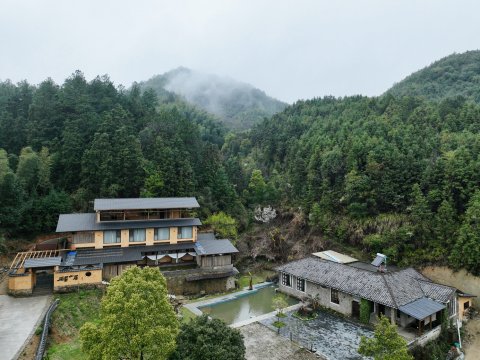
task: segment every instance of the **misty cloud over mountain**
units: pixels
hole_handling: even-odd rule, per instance
[[[264,92],[248,84],[224,77],[203,73],[185,68],[179,68],[161,75],[156,76],[141,84],[142,89],[152,88],[160,94],[164,94],[165,90],[177,94],[189,102],[219,117],[228,127],[236,129],[247,129],[263,119],[283,110],[287,104],[267,96]]]

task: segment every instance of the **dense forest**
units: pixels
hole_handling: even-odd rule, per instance
[[[358,96],[342,98],[327,97],[298,102],[255,126],[249,131],[231,132],[213,116],[168,91],[143,90],[135,83],[129,90],[114,86],[107,76],[98,77],[89,82],[77,71],[60,86],[49,79],[36,86],[23,82],[15,85],[7,81],[0,84],[0,229],[6,237],[30,236],[54,229],[58,213],[89,210],[94,197],[173,196],[196,196],[203,207],[199,215],[203,220],[212,213],[224,212],[237,220],[241,231],[248,231],[254,221],[254,212],[260,206],[272,205],[280,213],[294,213],[305,219],[306,233],[318,234],[329,247],[342,246],[355,247],[369,253],[384,252],[395,264],[413,264],[442,263],[480,275],[480,189],[480,106],[459,94],[434,102],[421,97],[385,95],[375,98]],[[471,82],[480,75],[479,70],[470,74]],[[465,65],[461,60],[456,67],[461,68]]]
[[[158,99],[153,91],[142,92],[136,84],[129,90],[115,87],[108,77],[98,77],[88,83],[81,72],[76,72],[60,86],[49,79],[36,86],[23,82],[15,85],[7,81],[0,84],[0,212],[0,226],[6,237],[53,231],[59,213],[74,211],[85,211],[91,208],[91,201],[96,197],[177,196],[197,196],[204,206],[202,216],[211,212],[224,211],[241,218],[243,208],[222,164],[220,150],[224,142],[225,128],[210,115],[176,99]]]
[[[412,74],[400,82],[394,85],[388,92],[395,96],[419,96],[427,99],[436,101],[451,97],[462,96],[469,100],[480,104],[480,50],[470,51],[460,54],[453,54],[439,60],[427,67]]]
[[[385,252],[394,262],[415,264],[441,262],[479,272],[480,238],[477,220],[480,216],[480,107],[459,98],[444,101],[437,105],[414,97],[395,98],[390,95],[381,98],[351,97],[342,99],[326,98],[299,102],[253,129],[249,139],[252,146],[249,153],[275,190],[277,205],[300,210],[309,218],[309,224],[330,240],[359,247],[370,252]]]
[[[200,108],[214,115],[230,129],[245,130],[260,122],[265,118],[269,117],[283,110],[287,104],[267,96],[264,92],[248,84],[239,82],[228,78],[207,74],[181,67],[161,75],[157,75],[146,81],[138,84],[143,89],[154,89],[160,97],[164,97],[168,94],[179,97]]]

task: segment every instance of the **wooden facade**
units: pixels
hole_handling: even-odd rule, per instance
[[[36,273],[49,272],[54,291],[65,291],[82,286],[94,286],[102,284],[102,280],[110,281],[114,277],[119,275],[131,266],[154,266],[171,272],[176,269],[202,269],[203,273],[224,268],[233,274],[232,256],[229,252],[239,252],[228,240],[213,240],[216,244],[197,247],[199,219],[194,218],[190,208],[199,207],[195,198],[144,198],[142,199],[95,199],[94,213],[60,215],[56,231],[68,239],[64,248],[59,250],[19,253],[13,262],[10,270],[9,289],[12,294],[27,294],[32,292],[36,285]],[[172,208],[165,207],[167,204],[177,204]],[[131,206],[131,209],[124,209],[123,206]],[[230,247],[225,247],[226,241]],[[42,277],[43,284],[46,277]]]

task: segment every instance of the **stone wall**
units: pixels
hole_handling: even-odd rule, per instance
[[[194,281],[187,281],[183,275],[169,275],[171,274],[165,276],[167,281],[167,286],[169,294],[182,295],[214,294],[227,291],[235,288],[235,278],[231,276],[223,278],[198,280]]]
[[[400,321],[396,323],[403,327],[405,327],[410,324],[416,321],[416,319],[406,314],[402,313],[400,313]]]
[[[32,294],[33,288],[35,281],[35,273],[24,273],[26,274],[10,275],[8,281],[8,293],[13,296],[24,296]]]
[[[307,281],[305,283],[305,292],[297,291],[297,278],[292,275],[291,278],[291,288],[282,284],[282,280],[280,277],[279,286],[280,291],[300,299],[312,297],[318,300],[320,305],[331,309],[347,316],[352,316],[352,301],[355,299],[350,295],[339,291],[339,304],[333,303],[331,301],[331,292],[330,288],[321,286],[317,284]]]

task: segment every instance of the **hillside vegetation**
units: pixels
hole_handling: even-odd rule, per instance
[[[268,96],[262,91],[248,84],[242,83],[231,79],[203,73],[184,68],[179,68],[163,74],[153,77],[147,81],[140,83],[141,89],[153,89],[161,96],[172,93],[190,103],[215,115],[228,127],[232,129],[243,130],[248,129],[265,118],[283,110],[287,105]]]
[[[386,95],[378,98],[356,97],[338,98],[328,97],[298,102],[255,126],[251,131],[231,133],[209,113],[192,106],[167,90],[159,94],[135,85],[128,91],[121,87],[115,87],[107,77],[99,77],[89,82],[77,71],[60,86],[48,79],[36,87],[24,82],[15,85],[7,81],[0,84],[0,234],[9,238],[53,231],[60,212],[88,211],[94,197],[196,196],[202,206],[198,215],[203,220],[213,213],[223,212],[235,218],[240,226],[241,238],[237,243],[243,254],[281,261],[327,247],[366,253],[385,252],[391,262],[399,264],[444,264],[480,275],[480,234],[478,222],[480,215],[480,106],[459,95],[435,102],[419,97]],[[261,223],[275,217],[266,227]]]
[[[0,84],[0,232],[8,237],[37,234],[54,230],[59,213],[90,210],[92,200],[97,197],[180,196],[197,196],[203,206],[201,216],[217,211],[224,211],[242,218],[243,207],[228,177],[220,155],[225,133],[224,127],[210,115],[173,99],[158,99],[152,91],[141,92],[137,85],[129,91],[114,87],[108,77],[98,77],[88,83],[81,72],[76,72],[60,86],[48,79],[36,87],[24,82],[15,85],[7,81]]]
[[[464,97],[468,100],[480,103],[480,50],[470,51],[460,54],[453,54],[441,59],[426,67],[412,74],[393,86],[388,92],[395,96],[419,96],[435,101],[458,96]]]
[[[263,170],[267,187],[271,186],[273,197],[269,201],[304,214],[310,227],[329,240],[362,248],[369,253],[385,252],[392,261],[405,264],[443,262],[455,267],[464,267],[479,274],[480,242],[476,220],[480,215],[480,132],[480,107],[460,100],[445,100],[438,105],[413,97],[395,98],[390,95],[382,98],[352,97],[342,99],[326,98],[299,102],[254,128],[248,140],[250,147],[247,151],[241,150],[245,140],[240,137],[228,139],[223,149],[229,149],[229,157],[243,163],[255,162],[255,167]]]

